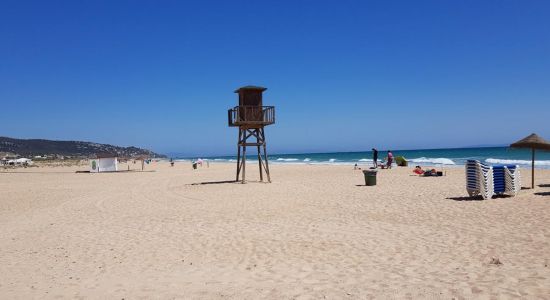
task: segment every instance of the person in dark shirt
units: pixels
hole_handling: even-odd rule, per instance
[[[374,168],[377,168],[378,166],[378,151],[374,148],[372,148],[373,156],[373,162]]]

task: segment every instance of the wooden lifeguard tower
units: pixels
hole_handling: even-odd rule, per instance
[[[239,127],[237,162],[236,181],[239,181],[239,177],[242,171],[242,183],[245,183],[246,157],[246,150],[247,146],[251,146],[256,147],[260,173],[260,180],[263,181],[263,172],[265,171],[267,177],[267,181],[271,183],[269,170],[264,127],[275,123],[275,110],[274,106],[263,106],[262,95],[266,88],[255,86],[244,86],[235,91],[239,96],[239,105],[233,108],[228,110],[228,123],[230,127]],[[261,152],[263,148],[263,159]]]

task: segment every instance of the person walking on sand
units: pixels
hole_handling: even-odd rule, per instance
[[[393,161],[393,155],[391,151],[392,150],[388,150],[387,155],[387,168],[390,169],[391,169],[391,168]]]
[[[372,147],[373,157],[373,162],[374,168],[377,168],[378,166],[378,153],[377,149],[373,148]]]

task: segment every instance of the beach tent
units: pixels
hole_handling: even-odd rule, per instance
[[[535,150],[543,150],[550,151],[550,142],[547,141],[534,133],[510,145],[511,148],[524,148],[531,149],[532,153],[532,184],[531,188],[534,188],[534,177],[535,155]]]
[[[116,154],[106,153],[102,153],[100,154],[96,154],[95,157],[90,159],[90,172],[114,172],[118,171],[118,160]]]

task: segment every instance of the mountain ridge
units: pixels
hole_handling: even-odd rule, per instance
[[[0,152],[4,152],[13,153],[22,156],[36,156],[41,155],[54,156],[89,157],[98,153],[111,153],[116,154],[121,157],[132,157],[144,155],[154,158],[165,158],[165,155],[159,154],[147,149],[140,148],[132,146],[126,147],[117,146],[113,145],[82,141],[64,141],[41,139],[20,139],[0,136]]]

